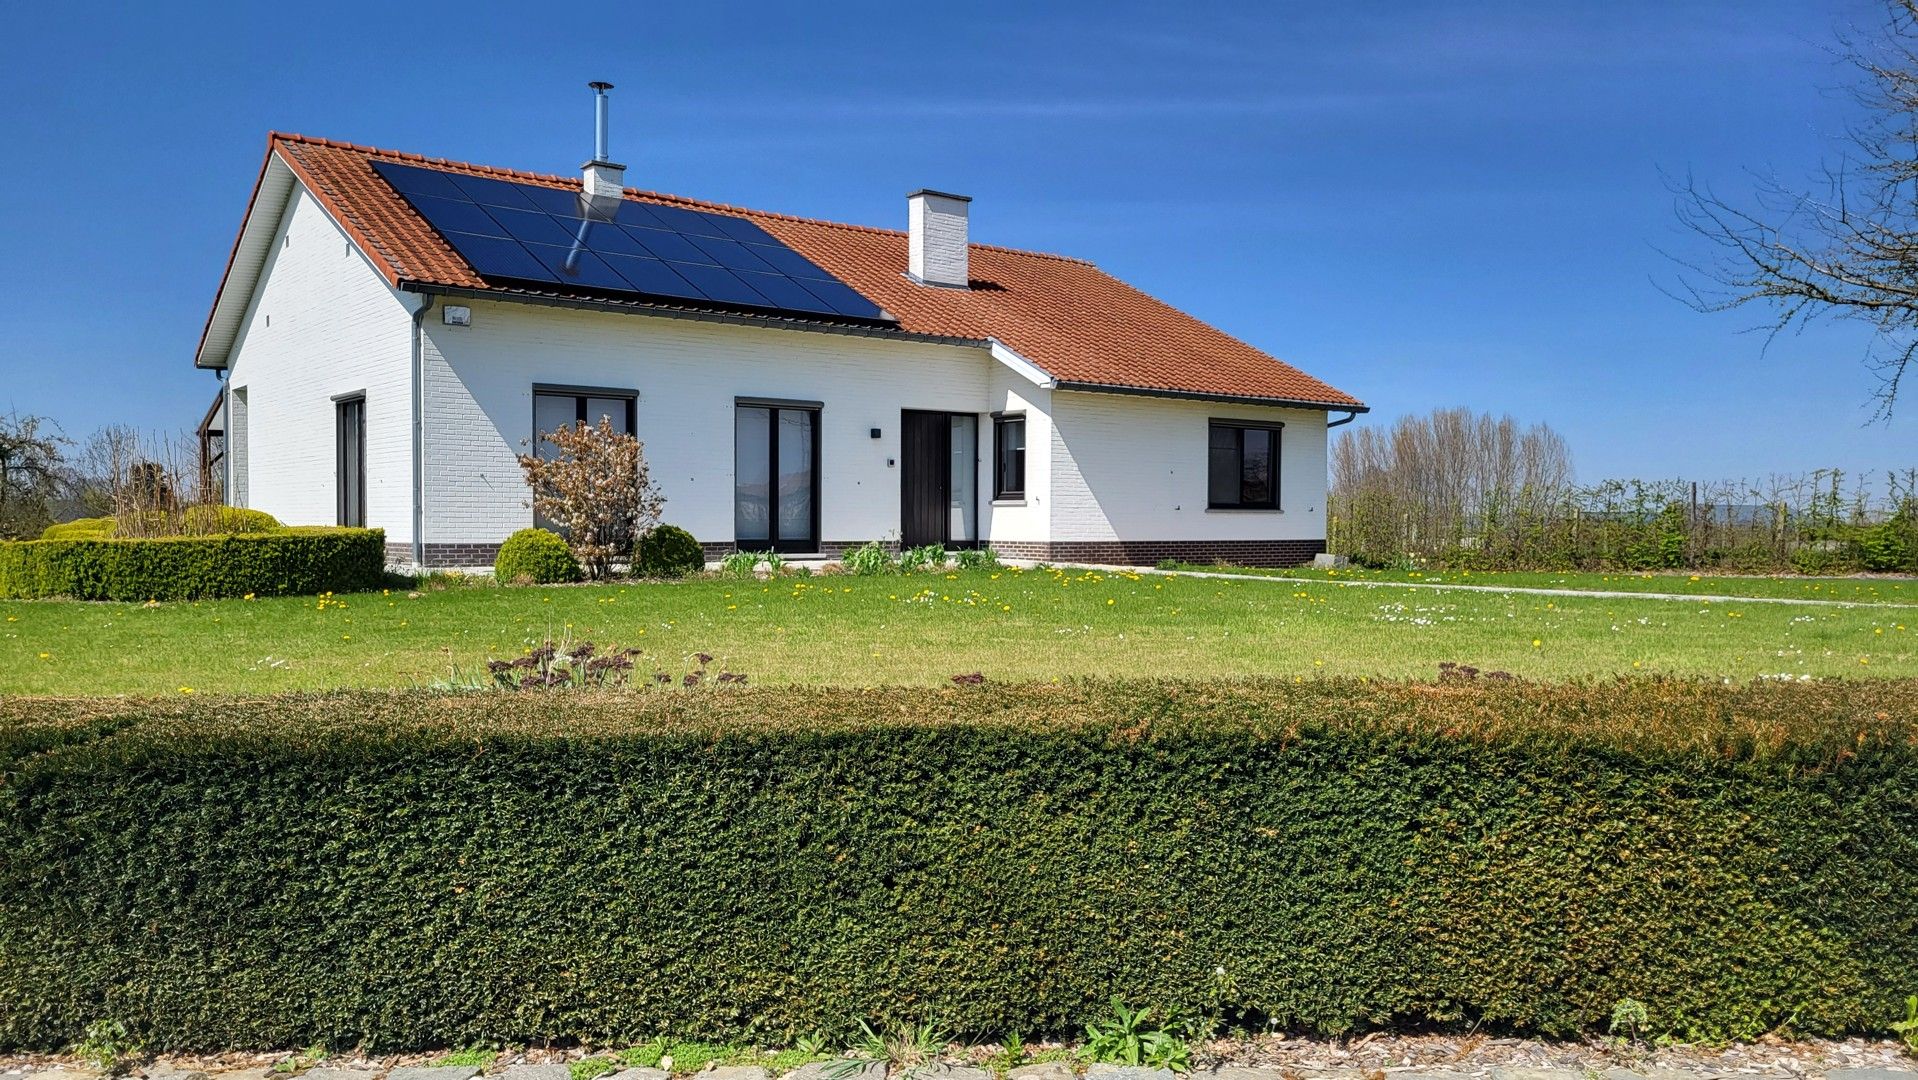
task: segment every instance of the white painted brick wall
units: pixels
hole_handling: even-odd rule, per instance
[[[906,408],[975,413],[989,438],[990,372],[1000,367],[983,349],[503,303],[475,302],[470,327],[449,327],[427,319],[426,380],[426,543],[491,543],[532,522],[528,496],[516,458],[532,439],[532,385],[539,383],[637,390],[637,428],[654,479],[667,498],[663,518],[709,543],[733,540],[734,399],[739,396],[821,401],[822,540],[896,539],[900,526],[900,411]]]
[[[226,451],[225,460],[228,471],[226,489],[228,502],[234,506],[249,507],[249,457],[247,393],[244,387],[234,387],[229,385],[225,391],[227,398],[227,425],[225,433]]]
[[[234,460],[236,497],[291,524],[333,524],[337,521],[335,395],[364,391],[366,399],[367,524],[385,529],[389,541],[404,542],[411,538],[411,324],[407,300],[389,287],[321,206],[296,185],[232,353],[229,385],[247,390],[244,447]]]
[[[981,423],[981,454],[985,464],[980,481],[983,520],[987,520],[990,537],[997,540],[1041,542],[1049,539],[1049,515],[1051,496],[1051,427],[1048,413],[1052,392],[1036,385],[1005,365],[994,363],[990,383],[990,411],[1023,412],[1026,420],[1026,505],[991,505],[993,456],[992,427],[988,420]]]
[[[1325,537],[1326,433],[1324,412],[1062,391],[1051,394],[1052,440],[1050,527],[1054,541],[1318,539]],[[1207,510],[1209,424],[1210,418],[1284,422],[1280,446],[1280,510],[1276,512]]]

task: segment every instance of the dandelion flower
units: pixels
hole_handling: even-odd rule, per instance
[[[1542,646],[1542,642],[1541,639],[1534,638],[1531,643],[1534,648],[1538,648]]]

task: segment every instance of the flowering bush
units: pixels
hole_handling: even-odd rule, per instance
[[[610,576],[614,560],[632,554],[635,539],[657,525],[664,500],[651,481],[639,439],[613,430],[609,419],[603,417],[596,428],[580,423],[537,436],[556,450],[555,456],[520,455],[518,459],[532,494],[532,506],[537,516],[553,524],[555,531],[563,535],[587,576],[596,580]]]

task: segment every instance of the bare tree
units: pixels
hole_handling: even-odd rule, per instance
[[[1838,160],[1823,166],[1819,180],[1807,191],[1769,175],[1759,177],[1754,199],[1746,206],[1721,197],[1689,176],[1672,182],[1680,221],[1717,249],[1706,262],[1679,260],[1695,274],[1683,284],[1681,297],[1699,312],[1719,312],[1756,304],[1772,311],[1765,327],[1772,335],[1825,318],[1863,321],[1877,331],[1865,362],[1879,377],[1877,418],[1888,420],[1903,378],[1918,348],[1918,0],[1885,0],[1886,18],[1874,31],[1841,39],[1842,60],[1858,74],[1850,91],[1865,117],[1848,129]]]
[[[1562,437],[1544,424],[1521,427],[1516,420],[1459,408],[1400,418],[1389,430],[1362,428],[1342,436],[1332,448],[1332,504],[1343,552],[1386,562],[1405,555],[1487,545],[1516,546],[1520,532],[1554,513],[1567,500],[1572,480],[1571,454]]]
[[[69,475],[64,452],[69,443],[45,417],[12,415],[0,417],[0,537],[34,538],[51,522],[53,502],[65,491]]]

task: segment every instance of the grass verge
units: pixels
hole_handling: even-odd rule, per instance
[[[321,597],[144,604],[0,601],[0,693],[32,695],[222,693],[425,686],[457,669],[471,674],[489,658],[517,656],[550,637],[642,648],[641,673],[682,671],[697,652],[759,684],[928,685],[976,671],[995,681],[1141,677],[1432,677],[1446,661],[1541,680],[1653,673],[1735,679],[1918,675],[1918,611],[1887,607],[1822,607],[1314,586],[1150,574],[1006,569],[875,577],[827,576],[520,588],[484,584]]]

